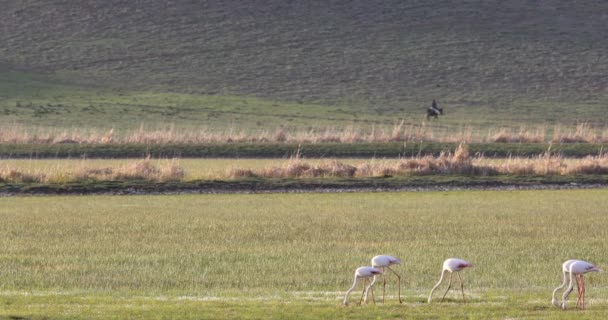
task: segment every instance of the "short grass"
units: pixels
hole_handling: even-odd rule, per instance
[[[201,128],[223,130],[231,127],[235,130],[288,126],[303,126],[315,124],[320,127],[359,122],[354,114],[344,114],[339,108],[320,105],[284,102],[247,97],[171,93],[160,91],[132,91],[90,86],[73,85],[52,76],[18,72],[3,72],[0,67],[0,124],[7,126],[18,124],[33,128],[40,127],[60,128],[135,129],[141,126],[148,128],[165,128],[175,127],[183,129]],[[362,124],[393,124],[395,113],[376,116],[369,114],[361,120]]]
[[[141,127],[148,129],[207,130],[225,132],[233,132],[264,130],[274,132],[277,128],[284,127],[301,130],[335,128],[342,129],[350,127],[368,129],[375,127],[390,131],[396,125],[411,126],[423,126],[440,137],[466,135],[481,139],[500,129],[515,130],[540,128],[545,130],[559,124],[570,131],[582,122],[601,129],[608,127],[605,111],[606,100],[588,102],[556,101],[544,102],[531,105],[525,100],[521,102],[509,102],[508,106],[493,109],[479,103],[444,102],[446,114],[438,120],[426,121],[425,116],[426,102],[402,102],[395,106],[374,106],[351,104],[293,101],[269,97],[262,98],[251,95],[216,95],[193,93],[182,93],[144,88],[137,90],[75,84],[53,75],[11,71],[5,71],[0,67],[0,129],[21,126],[34,132],[40,128],[72,131],[76,128],[85,131],[89,129],[104,132],[114,128],[117,132],[137,129]]]
[[[587,296],[590,308],[583,312],[558,310],[550,305],[551,290],[560,283],[561,262],[570,258],[589,260],[605,268],[608,231],[608,190],[598,189],[559,191],[474,191],[399,193],[150,196],[13,197],[0,199],[0,305],[0,315],[5,317],[50,318],[271,318],[347,318],[351,319],[388,318],[465,318],[477,319],[516,317],[545,318],[600,317],[608,311],[608,279],[602,274],[589,274]],[[372,256],[381,252],[403,258],[404,264],[396,268],[403,276],[404,305],[396,304],[394,284],[388,287],[390,298],[385,305],[341,307],[343,292],[350,286],[354,268],[368,264]],[[466,291],[472,301],[465,306],[457,302],[458,295],[453,292],[447,304],[424,304],[426,295],[439,276],[441,262],[447,257],[461,257],[473,262],[475,267],[464,272]]]

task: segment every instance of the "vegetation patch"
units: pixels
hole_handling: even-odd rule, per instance
[[[6,160],[4,166],[0,161],[0,181],[14,183],[51,183],[93,181],[128,181],[132,180],[151,181],[184,181],[200,179],[215,180],[225,180],[247,178],[283,179],[322,178],[355,178],[438,175],[443,176],[460,175],[476,177],[505,175],[518,176],[550,176],[555,175],[568,176],[577,175],[608,174],[608,156],[605,154],[577,159],[571,159],[547,152],[539,156],[530,158],[514,157],[503,159],[488,159],[482,156],[472,156],[467,145],[460,144],[454,152],[442,152],[437,156],[428,155],[388,159],[350,160],[344,161],[334,158],[327,158],[304,160],[299,152],[285,161],[268,161],[266,166],[244,167],[237,164],[216,168],[215,173],[208,169],[205,173],[195,172],[187,173],[177,157],[170,160],[152,160],[150,156],[141,160],[116,162],[105,161],[115,166],[100,166],[99,161],[79,160],[67,165],[51,167],[41,165],[36,167],[36,159],[25,163]]]
[[[607,265],[608,209],[608,189],[587,190],[437,191],[430,192],[271,194],[208,195],[0,197],[0,234],[4,235],[0,260],[2,295],[0,318],[60,319],[65,318],[185,318],[202,319],[269,318],[427,319],[482,318],[598,319],[608,313],[608,278],[599,273],[585,275],[588,310],[575,311],[576,291],[570,296],[569,310],[563,311],[550,304],[551,291],[562,282],[561,264],[572,257],[587,260],[603,268]],[[402,277],[403,304],[397,303],[395,282],[388,278],[386,304],[343,307],[341,303],[356,268],[366,264],[376,254],[390,254],[402,259],[403,264],[394,268]],[[445,302],[426,303],[429,292],[438,279],[443,259],[457,256],[472,262],[475,266],[463,272],[468,303],[462,305],[459,287],[447,294]]]
[[[307,158],[350,158],[354,157],[365,158],[388,158],[411,157],[430,155],[437,156],[444,152],[454,152],[460,143],[392,142],[385,143],[237,143],[177,144],[173,143],[161,144],[75,144],[71,143],[59,144],[0,144],[0,157],[5,158],[126,158],[142,158],[148,156],[155,158],[288,158],[297,154]],[[477,155],[483,155],[487,157],[532,157],[541,155],[548,152],[568,157],[600,156],[608,149],[608,144],[575,143],[571,144],[515,143],[472,143],[467,145],[470,153]]]
[[[544,126],[521,126],[517,129],[509,128],[487,128],[466,126],[457,128],[428,122],[406,124],[403,120],[392,126],[387,125],[334,127],[314,127],[306,129],[282,126],[272,129],[236,129],[231,127],[222,129],[198,128],[177,128],[170,126],[165,128],[145,129],[143,125],[136,129],[114,129],[102,130],[94,128],[77,128],[65,129],[46,127],[31,128],[15,125],[0,128],[0,144],[144,144],[148,145],[177,144],[270,143],[307,144],[340,143],[350,144],[359,143],[379,143],[398,142],[419,143],[423,142],[448,143],[536,143],[590,143],[599,144],[608,142],[608,128],[582,123],[575,126],[556,125],[552,127]]]

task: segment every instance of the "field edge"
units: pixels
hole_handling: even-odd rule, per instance
[[[359,178],[290,178],[281,179],[265,178],[250,178],[219,180],[167,181],[134,180],[118,181],[104,181],[90,180],[78,182],[54,183],[0,183],[0,195],[8,196],[15,195],[123,194],[168,194],[191,193],[209,194],[218,193],[275,193],[320,192],[412,191],[475,189],[553,189],[604,188],[608,187],[608,175],[530,176],[510,176],[506,175],[490,176],[442,175],[438,176],[379,177]]]

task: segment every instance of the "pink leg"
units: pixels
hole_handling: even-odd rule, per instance
[[[576,304],[576,307],[579,308],[580,306],[582,294],[581,293],[581,288],[580,275],[575,275],[575,276],[577,283],[577,288],[578,296]]]
[[[584,277],[585,276],[581,275],[581,284],[582,288],[581,290],[582,300],[581,298],[582,304],[582,308],[580,309],[584,310],[586,306],[585,305],[585,290]]]

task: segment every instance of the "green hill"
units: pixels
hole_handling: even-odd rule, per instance
[[[602,0],[572,1],[561,0],[517,1],[449,1],[357,0],[299,1],[277,0],[241,1],[156,0],[142,1],[118,0],[4,0],[0,18],[0,122],[58,126],[126,126],[144,123],[174,123],[179,126],[224,126],[228,123],[250,127],[285,124],[295,126],[394,123],[399,117],[417,123],[433,97],[447,109],[442,122],[447,125],[515,126],[524,123],[569,123],[583,121],[606,126],[608,99],[608,2]]]

